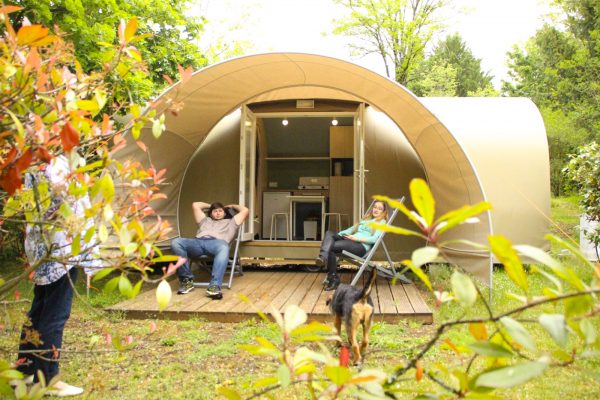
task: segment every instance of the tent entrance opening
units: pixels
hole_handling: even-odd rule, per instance
[[[254,240],[321,241],[325,229],[339,230],[354,222],[355,194],[355,112],[292,115],[281,113],[256,113],[256,143],[255,206],[254,215],[258,215]]]

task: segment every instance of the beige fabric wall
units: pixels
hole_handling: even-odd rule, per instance
[[[153,165],[157,171],[165,169],[164,182],[160,185],[161,193],[167,194],[167,199],[152,202],[152,206],[162,218],[170,222],[173,229],[171,236],[177,236],[177,219],[178,195],[188,161],[195,150],[195,146],[191,144],[171,130],[167,130],[156,140],[148,130],[143,130],[141,139],[147,148],[147,152],[142,151],[134,142],[131,137],[127,137],[128,146],[116,153],[115,158],[122,160],[134,159],[141,162],[147,168]]]
[[[413,178],[425,178],[425,171],[417,155],[401,131],[387,116],[371,107],[366,107],[364,115],[365,127],[365,169],[367,170],[365,182],[365,191],[366,199],[365,204],[369,204],[373,195],[384,195],[394,198],[406,197],[406,206],[413,209],[410,199],[409,184]],[[426,244],[419,238],[388,234],[385,241],[392,258],[398,260],[409,258],[413,250]],[[414,225],[403,215],[398,215],[393,225],[414,229]],[[385,259],[381,249],[376,256],[380,259]]]
[[[475,166],[485,195],[495,208],[491,213],[493,232],[507,236],[514,243],[525,243],[544,248],[548,246],[543,237],[549,230],[550,207],[549,166],[549,159],[546,134],[542,117],[533,102],[524,98],[421,98],[421,102],[444,124],[463,145],[466,153]]]
[[[191,207],[192,201],[202,201],[210,203],[216,201],[221,202],[225,205],[239,203],[239,174],[240,122],[241,112],[235,111],[221,120],[194,153],[186,170],[179,172],[184,176],[178,203],[179,209],[178,223],[181,236],[194,236],[196,232],[196,226]]]

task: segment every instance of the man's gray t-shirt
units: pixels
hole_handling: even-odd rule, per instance
[[[209,217],[205,217],[198,225],[198,230],[195,238],[210,237],[223,240],[229,243],[234,239],[238,226],[233,218],[229,219],[214,220]]]

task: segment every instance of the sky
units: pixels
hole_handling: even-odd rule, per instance
[[[303,52],[330,56],[350,61],[385,75],[383,63],[378,56],[359,58],[350,54],[346,38],[331,34],[333,20],[341,15],[342,10],[331,1],[321,0],[199,0],[194,12],[202,15],[212,22],[207,25],[204,40],[208,44],[220,35],[226,35],[226,40],[244,40],[252,45],[252,54],[275,51],[290,52]],[[493,83],[496,89],[500,89],[500,82],[507,79],[506,54],[515,44],[522,44],[542,26],[549,9],[548,0],[452,0],[453,7],[444,14],[446,29],[441,33],[442,37],[454,32],[458,32],[476,57],[482,60],[482,69],[494,76]]]

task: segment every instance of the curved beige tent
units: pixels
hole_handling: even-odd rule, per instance
[[[159,140],[147,138],[148,155],[132,144],[120,156],[150,160],[157,168],[167,168],[167,200],[157,206],[157,211],[175,225],[173,235],[190,235],[195,231],[188,205],[194,200],[219,200],[225,203],[243,201],[239,171],[246,166],[257,173],[250,184],[253,188],[254,233],[270,221],[261,221],[261,193],[272,190],[269,174],[285,170],[284,163],[266,155],[268,143],[259,138],[249,153],[256,157],[253,166],[240,156],[240,140],[248,113],[257,114],[259,129],[267,130],[268,118],[319,117],[331,119],[331,115],[349,119],[355,133],[353,169],[363,175],[354,177],[354,187],[346,196],[355,197],[353,218],[373,194],[382,194],[397,197],[408,195],[408,182],[414,177],[426,178],[435,197],[438,215],[461,206],[487,200],[494,204],[494,210],[481,218],[479,224],[465,225],[450,233],[446,239],[459,238],[484,243],[489,233],[503,234],[515,242],[543,246],[542,236],[546,232],[550,201],[547,141],[541,116],[531,100],[517,98],[418,98],[405,88],[369,70],[348,62],[317,55],[290,53],[276,53],[243,57],[205,68],[195,73],[188,82],[171,87],[160,99],[182,102],[184,106],[177,116],[167,115],[167,130]],[[447,249],[448,255],[491,284],[491,261],[488,254],[457,245]],[[423,243],[393,236],[389,248],[398,261]],[[294,145],[300,148],[312,140],[308,129]],[[330,163],[326,154],[311,158],[311,164]],[[291,241],[288,246],[304,249],[305,243]],[[408,221],[399,220],[397,224],[409,226]],[[311,250],[316,254],[317,243]]]

